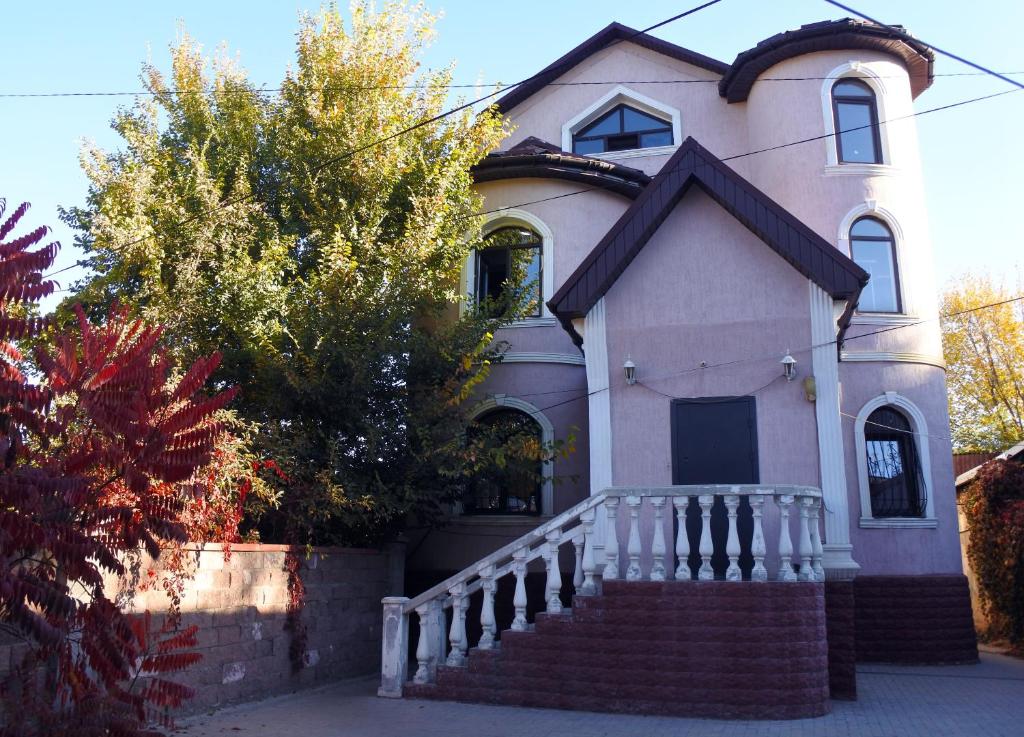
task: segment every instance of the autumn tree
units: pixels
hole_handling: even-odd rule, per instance
[[[959,451],[980,450],[1001,451],[1024,439],[1024,302],[1011,300],[1018,295],[1006,289],[986,276],[968,275],[949,287],[942,296],[943,344],[946,363],[950,415],[955,449]]]
[[[215,349],[224,353],[215,378],[246,387],[236,406],[255,431],[256,448],[278,463],[287,481],[278,509],[264,513],[259,528],[265,541],[371,543],[404,524],[410,513],[425,521],[437,519],[479,464],[479,453],[467,452],[463,403],[501,351],[492,344],[493,329],[514,316],[519,295],[509,295],[509,310],[458,309],[460,271],[480,235],[480,198],[473,193],[470,169],[507,134],[496,112],[466,110],[420,126],[446,109],[453,70],[423,71],[418,58],[433,34],[433,18],[420,7],[391,2],[379,13],[362,1],[352,6],[348,24],[333,5],[300,20],[295,62],[275,93],[261,91],[223,54],[210,61],[186,36],[173,49],[169,74],[147,65],[141,79],[152,97],[118,113],[113,124],[124,143],[117,153],[86,148],[81,161],[91,184],[87,204],[66,213],[93,270],[74,295],[99,315],[116,299],[164,326],[173,355],[182,363]]]

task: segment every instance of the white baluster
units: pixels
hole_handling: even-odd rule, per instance
[[[449,639],[451,647],[447,660],[447,665],[457,667],[465,665],[468,646],[465,625],[465,606],[466,600],[464,583],[456,583],[449,590],[452,600],[452,621],[449,634]]]
[[[419,624],[419,637],[416,650],[416,656],[418,667],[413,679],[413,683],[422,684],[429,683],[431,679],[432,641],[432,626],[429,615],[430,603],[426,603],[416,608]]]
[[[581,534],[571,540],[574,547],[574,558],[573,591],[574,595],[579,594],[582,587],[583,579],[582,563],[584,543],[584,536]]]
[[[617,535],[617,511],[620,501],[618,497],[606,497],[604,503],[606,514],[606,525],[605,530],[606,536],[604,552],[605,556],[605,563],[602,573],[602,580],[607,581],[619,579],[619,547]]]
[[[577,585],[577,594],[588,596],[596,595],[596,586],[594,577],[596,566],[594,550],[594,527],[596,514],[595,510],[591,509],[581,514],[581,524],[583,528],[584,543],[582,561],[582,585]]]
[[[639,529],[639,513],[643,498],[636,496],[628,496],[627,503],[630,513],[630,525],[627,549],[629,560],[626,576],[626,581],[636,581],[641,580],[642,576],[640,565],[641,543]]]
[[[443,598],[436,598],[430,604],[428,618],[431,655],[429,663],[429,682],[435,682],[437,666],[444,662],[448,639],[445,632],[446,624],[446,618]]]
[[[780,522],[779,545],[780,564],[778,575],[778,581],[796,581],[797,577],[792,567],[792,555],[793,549],[789,523],[790,509],[794,501],[794,496],[785,494],[777,496],[777,502],[780,509]]]
[[[525,585],[527,548],[522,546],[513,552],[513,571],[516,581],[513,602],[515,612],[511,627],[513,631],[525,632],[528,628],[526,616],[528,602]]]
[[[563,608],[561,603],[560,594],[562,585],[561,572],[559,566],[558,556],[559,540],[562,533],[556,529],[546,534],[547,543],[545,555],[545,559],[547,566],[546,597],[547,606],[546,611],[552,614],[561,613]]]
[[[812,558],[812,565],[815,575],[815,580],[820,581],[824,581],[825,577],[822,564],[823,553],[823,549],[819,524],[819,517],[822,504],[822,498],[816,498],[812,507],[810,520],[811,524]]]
[[[798,502],[799,510],[799,548],[800,560],[799,581],[814,581],[814,574],[812,560],[812,554],[813,548],[811,540],[809,519],[811,506],[813,502],[812,497],[801,497]]]
[[[711,512],[715,497],[711,495],[700,495],[697,500],[702,512],[702,529],[699,544],[699,552],[701,556],[701,562],[698,576],[698,580],[714,580],[714,575],[711,560],[714,550],[710,527],[711,517]]]
[[[663,512],[667,501],[666,497],[651,497],[650,502],[654,510],[654,529],[652,545],[652,555],[653,561],[650,573],[650,581],[666,581],[665,557],[667,550],[664,533],[664,525]]]
[[[730,494],[724,497],[724,502],[727,510],[728,520],[728,532],[726,548],[726,552],[729,559],[729,563],[726,573],[726,581],[742,581],[742,573],[737,562],[741,551],[737,528],[737,512],[740,501],[739,495]]]
[[[765,496],[761,494],[754,494],[747,497],[752,510],[753,524],[753,532],[751,548],[754,564],[751,574],[751,580],[757,582],[767,582],[767,571],[764,565],[764,561],[766,553],[766,547],[763,529],[762,519]]]
[[[676,538],[675,550],[677,561],[677,566],[675,572],[675,580],[688,581],[692,578],[688,562],[690,547],[686,527],[686,511],[689,504],[690,497],[673,497],[673,505],[675,509],[678,527]]]
[[[495,643],[496,625],[494,611],[495,575],[495,568],[492,564],[479,568],[483,598],[480,619],[482,632],[478,645],[479,650],[488,650],[493,648]]]

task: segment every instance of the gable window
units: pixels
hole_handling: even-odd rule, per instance
[[[901,311],[901,303],[898,285],[898,266],[896,260],[894,238],[889,228],[878,219],[871,217],[862,217],[854,222],[849,231],[851,258],[870,274],[869,283],[863,289],[857,309],[862,312],[897,313]]]
[[[573,152],[579,154],[591,154],[667,146],[674,144],[672,123],[627,105],[618,105],[573,135]]]
[[[873,90],[865,83],[855,79],[844,78],[835,83],[832,89],[832,102],[836,136],[837,157],[838,163],[858,163],[883,164],[879,133],[879,126],[876,100]]]
[[[475,252],[475,297],[478,304],[494,314],[504,314],[514,310],[522,317],[540,317],[543,296],[541,286],[542,237],[527,227],[510,226],[497,229],[485,237],[483,247]]]
[[[892,406],[884,406],[872,411],[864,425],[864,434],[871,512],[873,518],[902,517],[922,517],[927,505],[920,473],[921,466],[911,425],[905,416]]]

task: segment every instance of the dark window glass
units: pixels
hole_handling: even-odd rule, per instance
[[[475,296],[477,303],[494,314],[504,314],[515,308],[521,308],[520,315],[528,317],[540,316],[542,299],[541,288],[541,266],[542,238],[531,230],[518,227],[505,227],[490,233],[484,240],[484,247],[476,251],[475,268]]]
[[[870,277],[869,281],[862,291],[857,310],[863,312],[874,312],[897,313],[901,311],[900,297],[898,286],[898,266],[896,262],[894,240],[891,232],[885,224],[874,218],[866,217],[858,220],[851,226],[850,233],[851,258],[869,273]]]
[[[864,428],[872,517],[919,517],[923,515],[926,503],[915,439],[908,421],[896,408],[887,406],[877,409],[869,416]]]
[[[521,411],[509,409],[498,409],[476,420],[467,433],[469,443],[487,443],[488,447],[503,447],[504,462],[499,466],[495,464],[476,473],[463,499],[463,510],[467,514],[539,514],[541,510],[541,492],[543,476],[543,465],[539,458],[542,440],[542,430],[533,418]]]
[[[573,152],[580,154],[588,154],[672,145],[673,141],[672,123],[625,105],[620,105],[606,113],[601,117],[576,133],[573,138]]]
[[[832,94],[838,161],[842,163],[882,163],[878,124],[877,108],[874,94],[865,83],[855,80],[842,80],[833,85]]]

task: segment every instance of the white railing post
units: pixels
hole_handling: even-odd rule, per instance
[[[605,497],[604,504],[606,514],[605,537],[605,546],[604,550],[605,564],[601,574],[604,581],[619,579],[619,547],[617,533],[617,511],[619,504],[619,497]]]
[[[465,665],[468,646],[465,625],[465,591],[466,587],[464,583],[456,583],[449,590],[452,600],[452,621],[449,634],[451,648],[446,662],[448,666],[459,667]]]
[[[493,648],[495,643],[496,627],[494,609],[495,577],[495,567],[491,565],[481,566],[479,571],[483,596],[480,619],[482,631],[478,646],[479,650],[488,650]]]
[[[527,547],[519,547],[513,553],[513,572],[516,580],[513,603],[515,613],[511,626],[511,630],[522,632],[528,629],[526,614],[528,601],[525,586]]]
[[[413,679],[413,683],[422,684],[429,683],[431,679],[430,666],[432,656],[431,647],[432,643],[431,632],[431,624],[429,620],[429,603],[425,603],[416,608],[419,624],[419,636],[416,651],[416,656],[418,667]]]
[[[641,543],[639,529],[639,513],[642,502],[642,498],[638,496],[628,496],[627,501],[630,514],[630,524],[627,550],[629,561],[626,576],[626,581],[636,581],[641,580],[642,574],[640,566]]]
[[[582,561],[582,571],[583,575],[582,586],[577,586],[577,593],[586,596],[591,596],[596,594],[595,574],[596,566],[594,547],[595,510],[591,509],[581,514],[581,522],[584,532],[584,543]]]
[[[673,498],[672,504],[675,510],[678,527],[676,538],[675,551],[677,562],[675,573],[675,580],[691,580],[691,574],[688,561],[690,547],[686,527],[686,511],[691,497],[677,496]]]
[[[556,529],[547,533],[546,538],[547,543],[545,553],[545,559],[547,566],[546,595],[546,612],[553,614],[561,613],[563,608],[561,603],[560,594],[562,585],[561,572],[559,566],[558,551],[561,532]]]
[[[767,582],[767,571],[764,565],[766,550],[762,519],[765,496],[761,494],[753,494],[747,497],[752,509],[753,525],[753,531],[751,549],[754,565],[751,572],[751,580],[757,582]]]
[[[815,580],[812,561],[812,554],[813,548],[811,540],[809,516],[814,499],[804,496],[798,500],[799,512],[799,549],[800,559],[799,581],[811,581]]]
[[[381,667],[381,684],[378,690],[378,697],[400,698],[407,678],[408,656],[408,619],[404,612],[405,605],[411,600],[405,597],[387,597],[382,600],[383,610],[382,656]]]
[[[710,526],[712,507],[715,499],[714,495],[700,495],[697,500],[702,512],[702,530],[699,545],[699,550],[701,561],[698,577],[699,580],[714,580],[714,574],[711,561],[714,549]]]
[[[665,558],[667,550],[664,532],[664,508],[667,502],[667,498],[663,496],[656,496],[649,499],[654,510],[654,529],[652,545],[652,555],[653,561],[649,580],[656,581],[666,581],[666,575]]]
[[[816,581],[824,581],[825,577],[822,564],[823,552],[823,548],[819,523],[819,516],[822,503],[822,498],[816,498],[812,507],[810,520],[811,524],[812,558],[812,565]]]
[[[776,498],[780,511],[779,553],[780,563],[778,574],[778,581],[796,581],[797,577],[792,567],[792,558],[793,548],[789,523],[790,509],[794,501],[794,495],[781,494]]]
[[[585,543],[584,535],[582,533],[572,539],[574,549],[574,562],[573,589],[574,595],[580,594],[584,578],[583,571],[583,551]]]
[[[740,501],[740,497],[734,494],[724,495],[724,503],[727,509],[728,521],[728,532],[726,550],[729,561],[726,576],[726,581],[742,581],[742,573],[738,561],[741,550],[737,528],[737,512]]]

